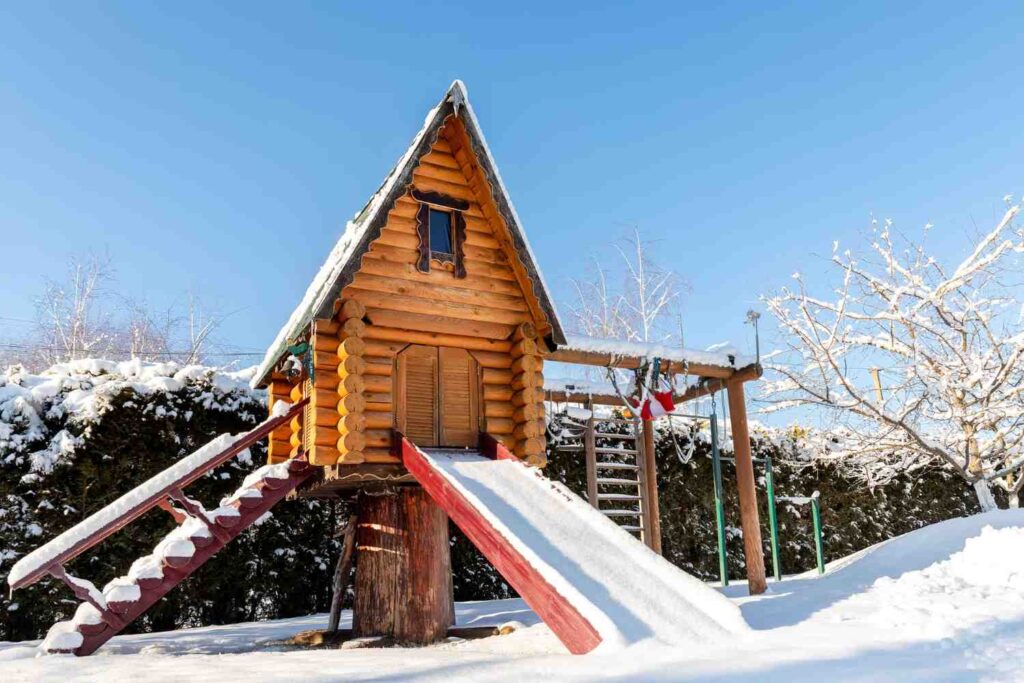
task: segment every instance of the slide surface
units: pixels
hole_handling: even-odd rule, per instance
[[[650,639],[676,645],[700,645],[748,629],[737,608],[713,589],[667,562],[565,487],[546,478],[540,471],[512,459],[492,459],[470,451],[420,449],[405,441],[404,454],[407,468],[572,652],[583,653],[598,647],[619,647]]]

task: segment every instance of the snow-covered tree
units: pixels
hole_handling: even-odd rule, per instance
[[[989,483],[1005,488],[1014,507],[1024,483],[1024,315],[1021,307],[1024,237],[1015,222],[1020,207],[1006,198],[1008,209],[992,230],[975,240],[969,254],[950,268],[928,254],[922,243],[896,237],[890,221],[873,225],[874,238],[867,256],[860,258],[834,244],[831,260],[832,290],[821,297],[811,293],[805,278],[795,272],[794,285],[764,299],[784,336],[784,346],[768,363],[778,378],[764,383],[763,392],[769,411],[802,406],[824,409],[835,418],[834,441],[828,449],[872,483],[883,483],[899,472],[945,462],[976,489],[982,508],[995,506]]]
[[[664,341],[678,336],[678,319],[674,314],[681,298],[682,280],[676,272],[661,265],[651,254],[650,244],[641,239],[639,229],[635,228],[621,243],[613,245],[617,257],[612,268],[607,267],[595,258],[591,270],[585,277],[572,280],[577,299],[571,310],[574,326],[581,333],[600,338],[612,338],[633,341]]]

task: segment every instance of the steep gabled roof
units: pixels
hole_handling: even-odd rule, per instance
[[[479,164],[492,189],[494,201],[509,230],[514,248],[531,281],[540,306],[552,327],[551,338],[555,344],[565,344],[565,338],[550,292],[542,276],[519,219],[469,101],[467,90],[461,81],[455,80],[440,102],[428,113],[423,125],[404,154],[369,201],[346,226],[345,230],[307,290],[303,298],[269,348],[252,381],[254,387],[264,384],[291,341],[301,334],[314,319],[332,317],[334,302],[359,269],[361,257],[380,233],[396,200],[406,193],[412,181],[412,174],[421,157],[428,153],[449,116],[459,117],[462,121]]]

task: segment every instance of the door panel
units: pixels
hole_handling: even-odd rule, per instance
[[[479,366],[469,351],[457,348],[410,345],[397,355],[395,405],[398,429],[414,443],[420,446],[474,447],[478,445],[479,432],[481,384]]]
[[[439,351],[439,435],[441,446],[474,447],[478,445],[479,429],[479,375],[475,359],[464,349],[441,347]]]
[[[399,430],[414,443],[420,446],[429,447],[439,445],[437,429],[437,347],[410,345],[398,355],[398,401],[399,411],[398,420]]]

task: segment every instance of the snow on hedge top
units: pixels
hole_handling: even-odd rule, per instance
[[[694,365],[707,365],[728,368],[740,368],[752,363],[753,359],[740,355],[736,349],[726,344],[714,346],[705,351],[695,350],[655,343],[636,342],[613,339],[604,339],[575,334],[566,334],[566,345],[559,348],[564,350],[597,353],[605,353],[621,357],[656,358]]]
[[[353,258],[368,228],[380,212],[386,209],[385,202],[408,165],[416,161],[415,154],[426,135],[441,123],[439,114],[446,103],[452,102],[457,113],[460,109],[465,112],[464,120],[472,136],[480,142],[485,158],[481,160],[488,165],[498,186],[496,190],[510,211],[514,225],[508,226],[521,240],[532,263],[536,265],[536,259],[511,199],[469,100],[466,86],[459,80],[455,80],[448,89],[440,102],[427,113],[422,126],[404,153],[366,205],[347,223],[344,231],[306,291],[302,299],[272,342],[252,379],[253,388],[258,387],[267,377],[286,350],[290,341],[296,338],[325,304],[346,267]],[[561,330],[553,298],[539,268],[535,268],[541,291],[536,294],[549,305],[553,318],[551,322],[557,330]]]
[[[37,374],[30,373],[19,366],[12,366],[0,373],[0,464],[16,463],[27,457],[32,473],[48,474],[61,461],[71,456],[81,440],[81,433],[110,408],[112,399],[128,389],[141,396],[176,392],[188,385],[201,387],[200,401],[208,408],[236,411],[253,395],[247,385],[253,371],[224,372],[205,366],[147,362],[136,360],[119,362],[95,359],[83,359],[55,365]],[[66,426],[53,435],[46,422],[59,420]]]

